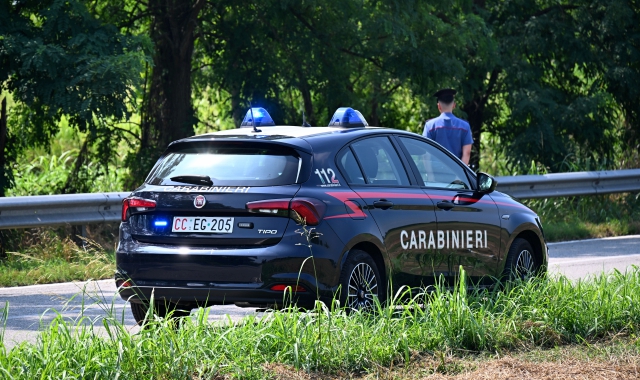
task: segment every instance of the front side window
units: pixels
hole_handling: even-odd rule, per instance
[[[395,149],[387,137],[375,137],[362,140],[352,144],[353,149],[364,174],[366,183],[372,185],[409,186],[409,180],[403,165]]]
[[[469,180],[463,167],[442,151],[427,143],[416,139],[404,137],[400,137],[399,139],[408,151],[419,172],[424,186],[442,188],[465,189],[472,189]]]
[[[234,147],[230,148],[218,147],[208,147],[204,148],[188,148],[169,153],[163,159],[152,171],[146,182],[152,185],[184,185],[170,179],[182,176],[209,176],[214,186],[271,186],[284,185],[296,183],[300,165],[299,159],[293,151],[258,148],[246,148]]]

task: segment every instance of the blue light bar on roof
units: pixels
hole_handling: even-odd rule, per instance
[[[261,107],[251,107],[247,112],[241,124],[240,128],[252,128],[255,124],[255,127],[268,126],[275,126],[273,119],[265,109]]]
[[[369,125],[366,120],[360,112],[349,107],[340,107],[334,114],[329,122],[329,126],[337,126],[349,128],[365,127]]]

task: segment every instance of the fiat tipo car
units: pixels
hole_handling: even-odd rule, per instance
[[[546,271],[548,256],[540,220],[534,212],[506,194],[495,191],[496,182],[490,175],[474,172],[434,141],[406,131],[370,127],[359,112],[350,108],[340,108],[325,127],[276,126],[266,110],[255,107],[248,112],[240,128],[191,137],[171,143],[151,171],[143,184],[124,200],[117,253],[116,283],[123,298],[130,301],[134,318],[141,324],[153,299],[157,315],[186,315],[192,308],[223,304],[256,307],[282,304],[286,293],[298,306],[312,306],[317,299],[328,303],[334,300],[351,309],[368,308],[376,298],[383,302],[388,293],[403,286],[426,287],[439,281],[453,284],[462,267],[475,286],[490,285],[495,279],[525,277]]]

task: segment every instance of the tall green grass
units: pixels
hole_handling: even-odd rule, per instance
[[[545,229],[545,235],[548,241],[572,240],[576,239],[626,235],[640,233],[640,193],[628,193],[624,194],[616,194],[525,200],[524,203],[540,215]]]
[[[563,277],[535,279],[506,286],[493,291],[467,290],[463,282],[450,291],[436,286],[402,303],[393,301],[388,305],[366,313],[346,313],[342,310],[332,311],[321,303],[312,311],[300,312],[293,308],[223,323],[207,322],[207,309],[200,309],[177,328],[172,320],[155,319],[137,334],[130,334],[120,316],[112,315],[98,324],[107,330],[107,334],[98,334],[96,327],[86,326],[80,320],[66,321],[58,316],[35,344],[24,343],[8,351],[0,347],[0,373],[11,379],[56,378],[118,378],[149,379],[214,378],[220,375],[259,379],[269,377],[267,366],[270,362],[290,365],[297,369],[337,374],[367,372],[411,361],[414,354],[430,354],[444,350],[501,351],[531,347],[548,347],[571,343],[584,343],[619,334],[636,334],[640,325],[640,269],[634,268],[626,273],[614,272],[584,281],[572,282]]]
[[[108,250],[94,240],[84,239],[82,243],[72,241],[71,237],[61,237],[54,231],[50,229],[37,229],[33,231],[21,231],[5,238],[5,240],[17,240],[9,244],[10,248],[17,246],[24,246],[18,251],[7,250],[4,257],[0,256],[0,287],[7,286],[16,286],[73,281],[77,280],[82,281],[89,279],[100,279],[113,277],[115,266],[115,257],[113,249]]]

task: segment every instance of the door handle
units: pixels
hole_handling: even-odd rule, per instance
[[[374,201],[373,204],[375,208],[387,209],[392,207],[393,205],[393,203],[385,199],[381,199],[377,201]]]
[[[446,201],[441,201],[437,203],[437,207],[441,209],[448,210],[449,210],[455,207],[455,206],[452,202]]]

